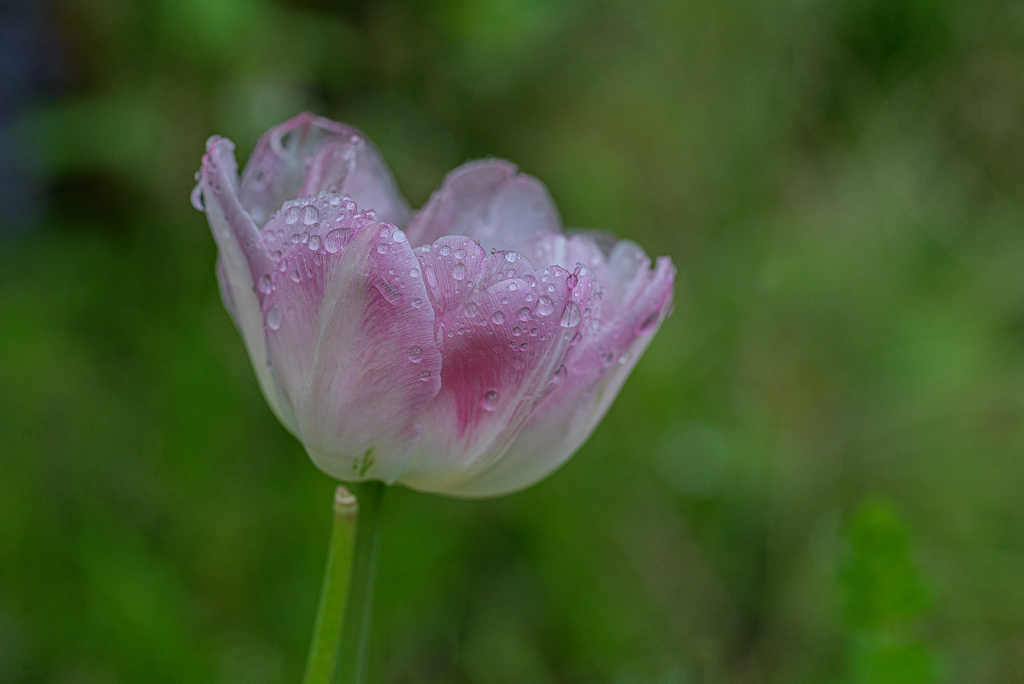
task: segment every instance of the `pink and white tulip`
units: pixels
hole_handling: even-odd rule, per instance
[[[567,460],[593,432],[671,307],[674,268],[666,256],[652,263],[638,244],[597,233],[563,234],[557,210],[543,185],[506,161],[483,159],[452,171],[426,205],[413,216],[376,148],[357,129],[304,113],[263,135],[239,180],[232,142],[216,136],[208,141],[194,203],[205,209],[219,252],[217,273],[224,302],[244,339],[264,395],[278,418],[305,446],[314,463],[327,474],[344,481],[381,480],[421,490],[460,496],[493,496],[524,488],[545,477]]]

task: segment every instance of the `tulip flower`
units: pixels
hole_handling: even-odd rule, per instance
[[[652,262],[637,244],[592,231],[563,232],[559,215],[544,185],[507,162],[492,159],[470,162],[452,171],[422,209],[413,215],[377,149],[357,129],[304,113],[264,134],[239,179],[231,141],[215,136],[209,140],[193,202],[205,211],[219,250],[217,272],[223,300],[245,342],[261,388],[274,413],[302,443],[319,469],[343,481],[378,480],[419,490],[466,497],[493,496],[516,491],[541,480],[567,460],[593,432],[671,307],[674,269],[667,256]]]

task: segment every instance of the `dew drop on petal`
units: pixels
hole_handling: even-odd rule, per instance
[[[504,321],[504,314],[500,311],[496,311],[491,315],[491,321],[496,325],[501,325]]]
[[[575,288],[578,283],[578,276],[575,274],[570,274],[566,280],[567,287],[571,289]]]
[[[439,250],[442,257],[443,256],[449,256],[451,253],[451,247],[447,245],[442,245]]]
[[[578,305],[571,301],[569,301],[565,306],[560,323],[561,327],[574,327],[580,322],[581,314]]]
[[[547,291],[550,293],[554,293],[556,289],[555,285],[553,283],[549,283],[547,286]]]
[[[382,255],[387,253],[388,249],[387,245],[383,243],[381,243],[377,245],[376,251],[380,254],[382,254]]]
[[[392,240],[397,243],[402,243],[405,239],[405,235],[403,231],[396,229],[392,234]]]
[[[341,249],[343,242],[344,230],[339,229],[328,232],[323,241],[323,245],[327,252],[332,253],[336,253]]]
[[[411,307],[415,309],[419,309],[422,307],[423,303],[422,299],[418,298],[414,298],[410,303]]]
[[[454,253],[455,257],[458,259],[464,259],[466,255],[466,251],[465,249],[460,247],[460,248],[456,249]]]
[[[527,321],[531,316],[531,310],[527,307],[521,307],[518,312],[518,316],[519,320],[523,321]]]
[[[509,290],[512,291],[517,291],[518,289],[518,285],[513,282],[509,284]]]
[[[582,337],[581,333],[577,332],[573,337],[571,341],[570,340],[570,345],[573,346],[577,345],[582,339]]]
[[[410,274],[411,277],[415,278],[419,277],[419,270],[414,268],[415,269],[411,269]]]
[[[292,206],[287,210],[285,214],[285,218],[286,224],[291,225],[295,224],[299,220],[301,212],[298,206]]]
[[[548,296],[542,296],[538,299],[537,310],[537,315],[544,316],[550,315],[554,309],[553,301]]]
[[[464,264],[460,262],[455,265],[452,270],[452,276],[457,280],[461,281],[465,279],[466,275],[466,268]]]
[[[518,258],[518,254],[514,251],[509,251],[505,253],[505,258],[508,262],[512,263],[516,262]]]
[[[386,280],[382,280],[377,286],[377,288],[388,302],[393,305],[401,303],[403,296],[400,290],[392,283]]]
[[[379,232],[379,236],[383,238],[389,237],[391,230],[390,226],[385,225],[380,228]]]
[[[476,316],[478,312],[478,307],[474,302],[470,302],[465,305],[464,311],[464,315],[468,318],[472,318]]]
[[[314,251],[318,250],[320,246],[321,242],[321,238],[316,235],[312,235],[309,239],[308,244],[309,248]]]
[[[192,192],[190,198],[191,203],[194,208],[200,211],[205,211],[205,207],[202,194],[202,184],[200,183],[195,186]]]
[[[493,390],[485,392],[481,401],[481,406],[485,411],[493,412],[497,407],[499,396],[498,392]]]
[[[420,363],[422,360],[424,354],[422,348],[418,346],[413,346],[409,349],[408,356],[410,362],[415,363]]]
[[[261,288],[264,293],[268,293],[271,291],[272,281],[270,274],[264,274],[261,278],[260,282]]]
[[[296,283],[300,282],[301,278],[300,274],[298,270],[293,269],[290,275],[291,280]]]
[[[564,365],[560,365],[552,377],[551,384],[558,386],[563,383],[567,377],[567,370]]]
[[[267,326],[272,330],[277,330],[280,328],[282,321],[282,317],[280,311],[276,305],[273,305],[268,311],[266,318]]]
[[[637,327],[636,330],[637,334],[644,334],[654,328],[658,321],[660,313],[660,311],[656,310],[648,315]]]
[[[425,268],[425,273],[426,279],[429,285],[433,289],[437,289],[438,284],[434,270],[430,265]]]
[[[419,376],[419,379],[424,382],[430,381],[429,380],[431,374],[430,371],[422,371]]]
[[[341,196],[335,193],[331,193],[333,194],[328,195],[328,201],[330,205],[335,206],[339,206],[342,200]]]
[[[302,220],[305,225],[312,225],[318,222],[320,218],[319,209],[314,205],[308,205],[303,209],[302,216]]]
[[[517,326],[513,328],[512,332],[514,336],[519,336],[521,333],[521,328]]]

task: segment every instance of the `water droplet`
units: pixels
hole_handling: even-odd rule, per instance
[[[318,222],[320,218],[320,214],[318,208],[314,205],[308,205],[303,209],[302,220],[305,225],[312,225]]]
[[[526,321],[530,319],[532,313],[529,307],[521,307],[518,312],[518,318],[522,321]]]
[[[452,270],[452,276],[457,280],[462,281],[466,276],[466,268],[464,264],[460,262],[455,265]]]
[[[205,207],[202,192],[202,184],[198,183],[194,188],[190,196],[191,203],[194,208],[200,211],[205,211]]]
[[[518,259],[518,254],[514,251],[509,251],[505,253],[505,259],[511,263],[515,263]]]
[[[460,247],[460,248],[456,249],[454,253],[455,257],[458,259],[464,259],[466,255],[466,251],[465,249]]]
[[[312,235],[309,239],[308,244],[309,248],[314,251],[318,250],[320,246],[321,242],[321,238],[316,235]]]
[[[491,315],[491,321],[496,325],[501,325],[504,321],[504,314],[500,311],[496,311]]]
[[[560,324],[563,327],[575,327],[580,321],[581,317],[581,313],[578,306],[574,302],[570,301],[564,307]]]
[[[425,273],[428,284],[432,289],[436,289],[438,284],[434,270],[430,265],[425,268]]]
[[[300,283],[301,277],[299,271],[293,269],[290,275],[291,280],[292,280],[296,283]]]
[[[419,379],[424,382],[427,382],[429,379],[431,374],[430,371],[422,371],[419,376]]]
[[[568,275],[566,281],[567,287],[571,289],[575,288],[578,283],[578,277],[575,273]]]
[[[417,346],[413,346],[409,349],[408,356],[409,360],[413,363],[421,363],[424,353],[421,347]]]
[[[513,282],[509,284],[509,291],[516,291],[519,289],[518,288],[517,284]]]
[[[577,332],[573,337],[571,341],[570,340],[570,345],[573,346],[577,345],[582,339],[582,337],[581,333]]]
[[[531,328],[530,333],[531,336],[537,336],[538,332],[538,328]]]
[[[260,282],[261,288],[264,293],[270,293],[272,285],[272,280],[270,274],[264,274],[261,278]]]
[[[448,256],[450,255],[452,250],[451,250],[450,246],[446,245],[442,245],[439,250],[442,257],[443,256]]]
[[[344,231],[339,229],[328,232],[324,239],[323,244],[327,252],[331,253],[335,253],[339,251],[343,245]]]
[[[273,305],[268,311],[266,318],[267,326],[272,330],[277,330],[280,328],[282,321],[282,317],[280,311],[276,305]]]
[[[377,286],[377,288],[388,302],[393,305],[397,305],[402,301],[403,296],[400,290],[392,283],[386,280],[382,280]]]
[[[414,309],[418,309],[422,307],[423,303],[422,299],[418,298],[414,298],[410,303],[410,304]]]
[[[379,236],[383,238],[389,237],[391,230],[390,226],[385,225],[380,228],[379,232]]]
[[[528,275],[524,277],[525,282],[532,288],[536,287],[537,283],[536,279],[532,275]]]
[[[481,407],[485,410],[491,412],[496,410],[499,397],[498,392],[491,390],[486,392],[485,392],[481,401]]]
[[[478,313],[478,307],[474,302],[470,302],[465,305],[464,310],[464,314],[467,318],[471,318],[475,317]]]
[[[297,233],[296,233],[292,235],[291,242],[296,245],[299,241],[301,236]]]
[[[554,309],[553,301],[548,296],[541,296],[538,301],[537,308],[537,314],[541,316],[546,316],[552,313]]]
[[[567,377],[567,370],[564,365],[560,365],[556,370],[550,383],[557,386],[563,383]]]
[[[644,334],[654,328],[658,321],[660,313],[660,311],[656,310],[648,315],[637,327],[636,330],[637,334]]]
[[[405,239],[405,235],[403,231],[396,229],[392,234],[392,240],[397,243],[402,243]]]
[[[419,270],[414,268],[415,269],[411,269],[410,274],[411,277],[415,278],[419,277]]]
[[[385,243],[381,243],[377,245],[376,251],[380,254],[382,254],[382,255],[387,253],[388,249],[387,245]]]
[[[526,342],[522,342],[520,345],[520,350],[524,351],[528,349],[528,343]]]
[[[514,336],[519,336],[521,333],[521,328],[517,326],[515,327],[514,327],[512,331]]]
[[[323,260],[320,253],[316,253],[313,258],[314,264],[317,266],[321,266],[323,262]]]
[[[285,218],[286,224],[291,225],[295,224],[299,220],[301,211],[297,206],[292,206],[287,210],[285,214]]]
[[[555,285],[553,283],[549,283],[547,286],[547,291],[550,293],[554,293],[556,289]]]
[[[342,200],[341,196],[335,193],[331,193],[333,194],[328,195],[328,201],[330,205],[335,206],[339,206]]]

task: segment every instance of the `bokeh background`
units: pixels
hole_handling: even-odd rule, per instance
[[[567,225],[606,228],[673,258],[679,269],[675,309],[598,431],[573,460],[548,480],[513,497],[470,503],[395,489],[385,516],[370,681],[407,684],[1000,683],[1024,680],[1024,4],[997,0],[362,0],[0,0],[0,682],[15,684],[223,683],[268,684],[300,681],[325,557],[333,486],[275,420],[260,395],[241,342],[218,298],[208,224],[188,202],[206,137],[217,132],[236,140],[242,161],[265,129],[307,108],[361,127],[377,143],[415,207],[462,161],[489,155],[509,158],[548,184]]]

